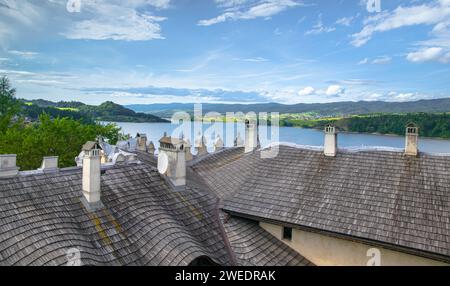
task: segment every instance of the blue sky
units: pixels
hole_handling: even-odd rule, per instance
[[[375,0],[188,0],[0,0],[0,75],[7,75],[18,90],[18,96],[26,99],[75,100],[96,105],[108,99],[121,104],[176,102],[236,102],[241,103],[264,102],[297,103],[373,100],[398,101],[450,97],[450,0],[407,1],[387,0]]]

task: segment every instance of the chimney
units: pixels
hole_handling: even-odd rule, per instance
[[[19,169],[16,165],[16,156],[15,154],[12,154],[8,155],[0,155],[0,178],[16,176],[18,174],[19,170]]]
[[[160,144],[158,156],[158,171],[162,174],[168,177],[171,183],[176,187],[183,187],[186,183],[186,161],[185,142],[181,139],[169,137],[165,135],[159,140]]]
[[[146,134],[141,133],[137,133],[136,140],[137,138],[137,150],[145,152],[147,151],[147,138]]]
[[[415,124],[411,123],[407,125],[406,130],[405,151],[405,155],[410,156],[417,156],[418,154],[418,141],[419,129]]]
[[[238,131],[237,136],[234,141],[234,146],[237,147],[242,147],[244,146],[244,142],[241,137],[240,135],[240,131],[239,133]]]
[[[193,159],[193,156],[191,151],[191,147],[192,147],[189,139],[187,137],[185,140],[184,138],[185,144],[185,153],[186,153],[185,155],[186,161],[189,161]]]
[[[84,153],[83,157],[82,174],[82,186],[83,194],[82,201],[86,208],[91,211],[94,211],[103,207],[101,200],[101,168],[100,147],[97,142],[88,141],[82,148]]]
[[[45,172],[56,172],[58,169],[58,156],[46,156],[48,157],[44,157],[40,168],[38,170]]]
[[[214,151],[216,152],[223,149],[224,147],[224,143],[220,136],[221,135],[217,135],[216,139],[214,143]]]
[[[199,131],[195,141],[195,147],[197,151],[197,156],[201,156],[206,154],[208,153],[206,144],[206,140],[204,136],[203,136]]]
[[[153,142],[151,140],[147,147],[147,152],[151,154],[152,155],[156,154],[155,153],[155,147]]]
[[[325,156],[335,157],[337,152],[337,134],[334,126],[328,124],[325,128],[325,129],[324,152]]]
[[[245,153],[247,153],[251,152],[257,147],[258,141],[258,128],[257,123],[253,122],[251,122],[247,119],[245,122]]]

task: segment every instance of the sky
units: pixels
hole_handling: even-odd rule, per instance
[[[181,102],[250,103],[277,102],[285,104],[348,101],[406,101],[450,97],[450,0],[246,0],[0,0],[0,75],[7,75],[17,90],[17,97],[28,99],[73,100],[91,104],[99,104],[108,100],[121,104],[136,104]]]

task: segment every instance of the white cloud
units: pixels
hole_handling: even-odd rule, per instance
[[[358,65],[373,64],[387,64],[391,62],[392,60],[392,58],[388,56],[380,56],[372,60],[369,58],[365,58],[358,62]]]
[[[0,45],[7,47],[10,41],[16,38],[23,27],[25,27],[26,31],[33,32],[40,27],[41,24],[46,20],[47,14],[44,8],[37,4],[29,1],[17,0],[5,0],[0,3]]]
[[[416,63],[435,61],[438,61],[444,63],[449,63],[450,61],[450,53],[446,53],[442,47],[433,47],[429,48],[424,48],[419,50],[415,52],[408,53],[407,58],[410,61]]]
[[[336,25],[337,24],[345,26],[350,26],[355,17],[344,17],[339,19],[336,21]]]
[[[215,3],[217,3],[219,7],[233,7],[241,5],[249,1],[250,0],[215,0]]]
[[[414,100],[417,95],[418,94],[412,93],[400,93],[396,94],[392,92],[392,93],[389,94],[394,97],[392,98],[396,101],[409,101]]]
[[[8,70],[0,69],[0,74],[9,75],[24,76],[28,76],[35,75],[35,73],[26,71],[12,70]]]
[[[330,85],[327,89],[325,93],[326,95],[331,96],[339,96],[344,94],[346,89],[339,85]]]
[[[357,63],[359,64],[357,65],[363,65],[369,63],[369,58],[365,58],[363,59]]]
[[[261,57],[257,57],[255,58],[234,58],[232,59],[236,61],[253,62],[268,62],[269,60],[265,58]]]
[[[159,9],[168,8],[170,0],[143,0],[121,1],[112,1],[100,0],[93,2],[87,2],[82,6],[83,12],[90,16],[90,18],[75,23],[63,34],[69,39],[108,40],[106,39],[132,41],[143,41],[155,39],[163,39],[159,22],[166,20],[166,18],[139,12],[138,8],[150,5]]]
[[[7,52],[13,55],[28,59],[34,58],[36,56],[40,54],[36,52],[27,51],[23,51],[11,50]]]
[[[327,27],[323,25],[322,18],[322,14],[319,14],[317,23],[309,30],[305,32],[305,35],[315,35],[323,33],[327,33],[332,32],[336,30],[336,28],[332,27]]]
[[[57,84],[64,84],[64,82],[55,80],[48,80],[30,79],[17,79],[16,82],[21,83],[27,83],[38,84],[49,85],[51,86]]]
[[[305,96],[314,94],[315,90],[313,87],[305,87],[305,88],[299,91],[298,94],[301,96]]]
[[[383,95],[379,93],[371,93],[373,94],[369,94],[365,99],[364,97],[364,100],[369,101],[376,101],[381,100],[383,99]]]
[[[148,4],[161,9],[165,9],[169,7],[170,3],[170,0],[147,0],[146,3],[148,3]]]
[[[208,26],[231,20],[247,20],[259,18],[269,18],[286,10],[290,8],[295,7],[301,4],[292,0],[263,0],[252,3],[253,4],[249,6],[241,6],[249,1],[220,1],[216,1],[220,6],[224,7],[228,7],[223,14],[213,18],[199,21],[197,25],[204,26]]]
[[[371,40],[373,34],[392,30],[404,27],[419,25],[435,25],[450,20],[450,5],[448,0],[441,0],[439,1],[435,1],[431,4],[424,4],[415,6],[405,7],[400,6],[390,12],[385,12],[379,13],[366,19],[364,28],[359,32],[352,35],[353,40],[351,42],[354,46],[359,47]]]
[[[391,62],[392,60],[392,58],[388,56],[382,56],[377,58],[376,58],[371,62],[374,64],[387,64]]]

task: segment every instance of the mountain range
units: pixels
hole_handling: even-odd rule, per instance
[[[256,112],[278,112],[282,114],[291,113],[316,113],[319,117],[352,115],[378,113],[400,113],[423,112],[450,112],[450,98],[444,98],[440,99],[435,99],[406,102],[363,101],[353,102],[337,102],[331,103],[297,104],[289,105],[277,103],[245,104],[214,104],[210,103],[202,104],[202,113],[213,111],[223,114],[227,112],[236,112],[240,111],[246,113],[251,111]],[[175,111],[185,111],[191,114],[193,113],[194,103],[169,103],[167,104],[141,104],[125,105],[136,112],[148,113],[165,118],[170,118]]]

